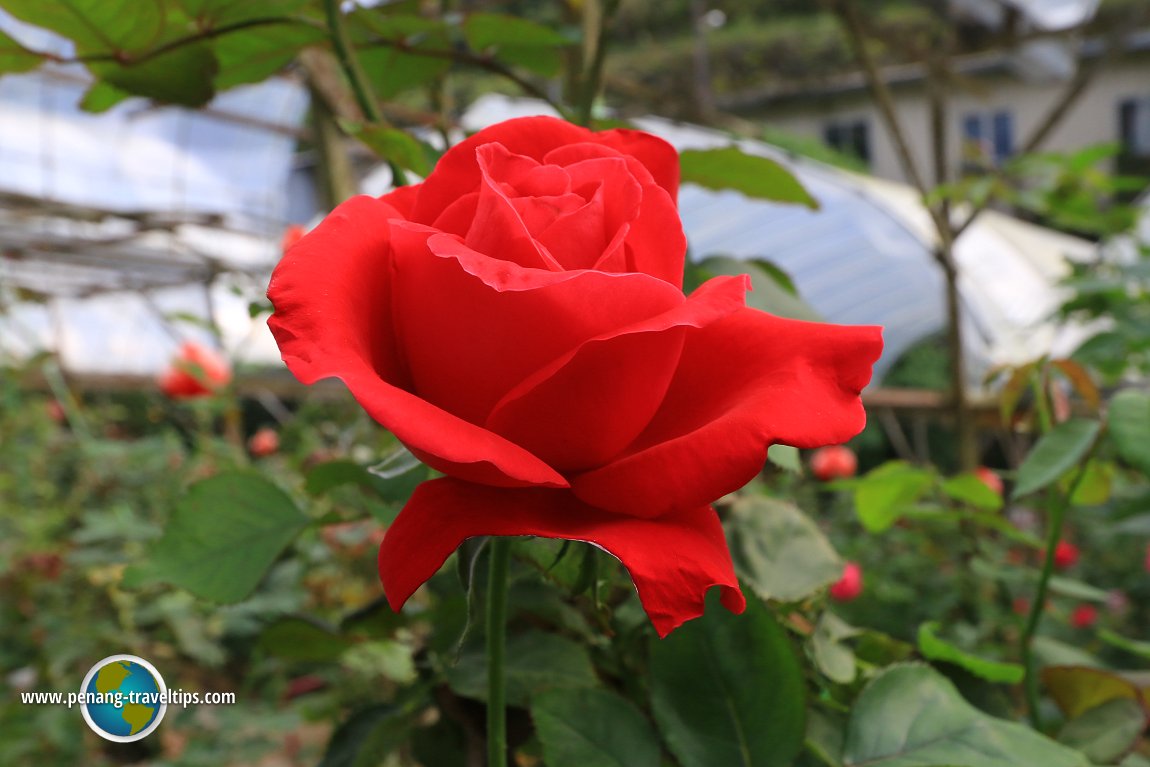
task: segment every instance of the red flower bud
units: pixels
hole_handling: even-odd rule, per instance
[[[987,467],[983,466],[979,466],[974,471],[976,477],[991,490],[1001,497],[1004,491],[1004,486],[1001,479],[994,471]]]
[[[66,419],[66,413],[59,401],[53,399],[46,402],[46,412],[51,420],[58,424],[64,423]]]
[[[254,456],[259,457],[263,457],[274,454],[279,448],[279,437],[277,432],[274,428],[268,427],[263,427],[254,433],[249,439],[247,444],[249,452]]]
[[[165,395],[173,399],[186,399],[207,396],[214,394],[227,385],[231,379],[231,371],[226,361],[215,352],[193,342],[184,342],[173,359],[171,365],[158,379],[158,385]]]
[[[831,599],[842,602],[852,601],[862,593],[862,573],[861,568],[856,562],[847,562],[844,567],[842,577],[830,587],[829,592]]]
[[[1072,612],[1070,618],[1070,622],[1073,627],[1081,629],[1089,628],[1096,623],[1098,615],[1098,610],[1093,604],[1079,604]]]
[[[810,462],[811,470],[817,479],[824,482],[853,476],[857,470],[857,459],[853,451],[842,445],[821,448],[815,451]]]
[[[1076,564],[1079,558],[1079,550],[1075,545],[1065,541],[1060,541],[1055,548],[1054,557],[1054,563],[1055,567],[1062,570],[1067,569]]]

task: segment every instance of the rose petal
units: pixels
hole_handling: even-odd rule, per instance
[[[627,129],[614,129],[595,134],[595,140],[616,150],[623,155],[636,158],[651,174],[655,182],[664,190],[672,201],[677,200],[680,176],[679,156],[677,150],[665,140],[646,132]]]
[[[327,377],[340,377],[367,412],[439,471],[497,485],[536,484],[565,487],[566,481],[544,462],[500,436],[465,421],[409,393],[410,378],[398,357],[394,338],[391,300],[392,260],[388,257],[390,227],[385,223],[399,213],[383,200],[360,196],[343,203],[287,253],[274,272],[267,292],[276,310],[268,322],[287,365],[303,384]]]
[[[869,382],[872,366],[882,350],[880,327],[849,327],[784,319],[751,309],[743,309],[688,335],[677,371],[660,409],[645,432],[615,462],[572,479],[572,492],[591,505],[627,514],[655,516],[705,504],[744,485],[762,469],[770,443],[809,447],[842,443],[859,432],[866,420],[858,392]]]
[[[433,173],[419,187],[418,196],[408,218],[419,223],[430,223],[463,192],[474,190],[479,185],[480,173],[476,157],[476,148],[489,143],[503,144],[509,151],[543,162],[550,152],[565,146],[606,146],[621,154],[633,156],[649,171],[655,183],[664,189],[673,202],[677,197],[679,178],[678,154],[670,144],[652,135],[640,131],[614,130],[597,133],[552,117],[534,116],[508,120],[484,129],[452,147],[440,158]],[[603,155],[602,151],[572,149],[565,157],[567,162]]]
[[[745,276],[714,278],[692,294],[690,298],[658,316],[596,336],[528,376],[495,405],[485,426],[527,449],[564,474],[605,464],[638,437],[658,409],[678,365],[686,327],[700,328],[742,308],[748,284]]]
[[[646,185],[643,189],[643,200],[639,214],[631,224],[626,245],[627,271],[645,273],[664,280],[681,289],[683,281],[687,242],[675,202],[660,186]]]
[[[572,169],[595,158],[618,157],[624,161],[630,175],[641,184],[641,203],[637,212],[628,212],[625,219],[630,225],[624,250],[616,251],[613,243],[603,248],[603,255],[593,268],[600,270],[648,273],[681,288],[687,243],[676,205],[679,172],[678,155],[670,144],[646,134],[627,131],[622,134],[610,131],[596,136],[602,140],[625,146],[630,143],[640,148],[652,167],[648,167],[634,157],[621,157],[608,142],[596,147],[586,144],[559,147],[548,153],[544,161],[567,166]],[[659,171],[663,183],[657,183],[651,170]],[[562,263],[566,263],[563,257],[556,255]],[[556,249],[549,243],[552,254]]]
[[[484,423],[495,403],[530,374],[591,338],[657,316],[683,302],[682,294],[667,284],[643,274],[615,275],[592,272],[555,272],[521,267],[476,253],[453,236],[431,233],[426,227],[404,224],[394,226],[396,265],[395,317],[416,393],[431,402],[474,423]]]
[[[467,538],[484,535],[529,535],[591,542],[617,557],[629,572],[645,610],[661,637],[677,626],[704,613],[705,594],[713,585],[722,588],[722,603],[733,612],[741,613],[745,606],[719,520],[712,508],[702,506],[654,521],[607,513],[583,504],[566,491],[538,489],[504,490],[443,478],[421,484],[386,533],[379,554],[379,572],[391,609],[398,611],[414,591],[437,571],[450,554]]]
[[[585,142],[595,135],[586,129],[552,117],[535,116],[508,120],[486,128],[448,149],[438,161],[435,170],[422,185],[410,219],[420,223],[430,223],[462,193],[477,189],[481,177],[476,151],[481,145],[493,143],[503,145],[511,152],[540,161],[554,148],[568,144]]]
[[[474,217],[468,229],[465,241],[469,247],[492,258],[509,261],[524,267],[557,270],[562,268],[544,246],[536,240],[512,203],[503,176],[527,172],[527,169],[514,166],[535,162],[529,158],[512,154],[499,144],[480,146],[476,154],[481,173],[478,199]]]
[[[557,216],[547,229],[538,233],[538,238],[566,269],[592,268],[604,259],[609,242],[621,250],[622,241],[612,242],[620,235],[629,232],[628,225],[638,216],[643,198],[643,188],[629,171],[627,163],[621,158],[602,158],[578,162],[566,167],[573,191],[586,199],[586,204],[576,210]]]

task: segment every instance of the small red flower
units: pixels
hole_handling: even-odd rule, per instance
[[[45,406],[47,414],[51,420],[58,424],[64,423],[66,419],[66,413],[59,401],[52,399],[47,401]]]
[[[842,577],[830,587],[829,592],[831,599],[840,602],[852,601],[862,593],[863,588],[861,567],[856,562],[847,562],[844,566]]]
[[[1024,597],[1015,597],[1012,602],[1012,611],[1016,614],[1022,616],[1028,616],[1031,609],[1031,601]]]
[[[158,385],[165,395],[173,399],[185,399],[209,396],[224,388],[231,381],[231,372],[227,362],[217,353],[191,341],[183,343],[168,369],[162,373],[158,379]]]
[[[857,470],[857,458],[852,450],[842,445],[821,448],[815,451],[810,462],[811,470],[817,479],[824,482],[853,476]]]
[[[1070,622],[1073,627],[1081,629],[1089,628],[1096,623],[1098,616],[1098,609],[1093,605],[1084,603],[1075,607],[1070,616]]]
[[[1078,548],[1073,544],[1066,541],[1060,541],[1055,548],[1054,557],[1054,564],[1057,569],[1064,570],[1070,568],[1078,562],[1080,552]]]
[[[975,475],[991,490],[1001,497],[1004,491],[1004,485],[1002,479],[992,470],[985,466],[979,466],[974,471]]]
[[[249,439],[247,444],[249,452],[254,456],[259,457],[265,457],[273,454],[279,450],[279,437],[278,433],[274,428],[268,427],[263,427],[256,431]]]

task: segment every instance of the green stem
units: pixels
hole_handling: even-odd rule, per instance
[[[1048,529],[1044,560],[1036,592],[1020,642],[1020,657],[1026,674],[1024,684],[1029,718],[1036,731],[1042,729],[1039,708],[1038,682],[1032,667],[1032,642],[1040,623],[1054,566],[1054,555],[1062,533],[1063,518],[1072,498],[1083,478],[1088,457],[1079,466],[1069,486],[1063,494],[1051,489],[1048,495]]]
[[[595,39],[590,62],[586,63],[582,79],[576,116],[579,125],[590,126],[595,99],[600,89],[606,55],[607,38],[606,33],[608,22],[613,16],[618,6],[618,0],[597,0],[594,6],[596,14],[584,17],[594,23],[585,25],[584,34]],[[590,7],[584,7],[584,14],[591,14]]]
[[[486,636],[488,671],[487,728],[488,767],[504,767],[507,763],[506,720],[506,683],[504,670],[506,649],[506,627],[509,565],[511,544],[511,539],[504,537],[493,537],[491,541],[486,620]]]
[[[1039,433],[1044,434],[1050,431],[1054,425],[1047,396],[1047,384],[1048,380],[1045,363],[1037,367],[1035,375],[1031,382],[1032,391],[1035,399],[1035,406],[1039,422]]]
[[[386,124],[380,110],[368,85],[366,77],[352,49],[340,9],[339,0],[324,0],[325,11],[331,39],[336,56],[348,80],[357,103],[365,118],[372,124]],[[392,174],[394,187],[406,186],[407,180],[404,171],[395,162],[387,161]]]

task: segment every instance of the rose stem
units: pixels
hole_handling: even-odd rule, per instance
[[[491,537],[486,620],[486,641],[488,668],[487,728],[488,767],[504,767],[507,763],[506,723],[505,699],[506,693],[504,666],[506,646],[505,632],[507,612],[508,580],[511,540],[505,537]]]

